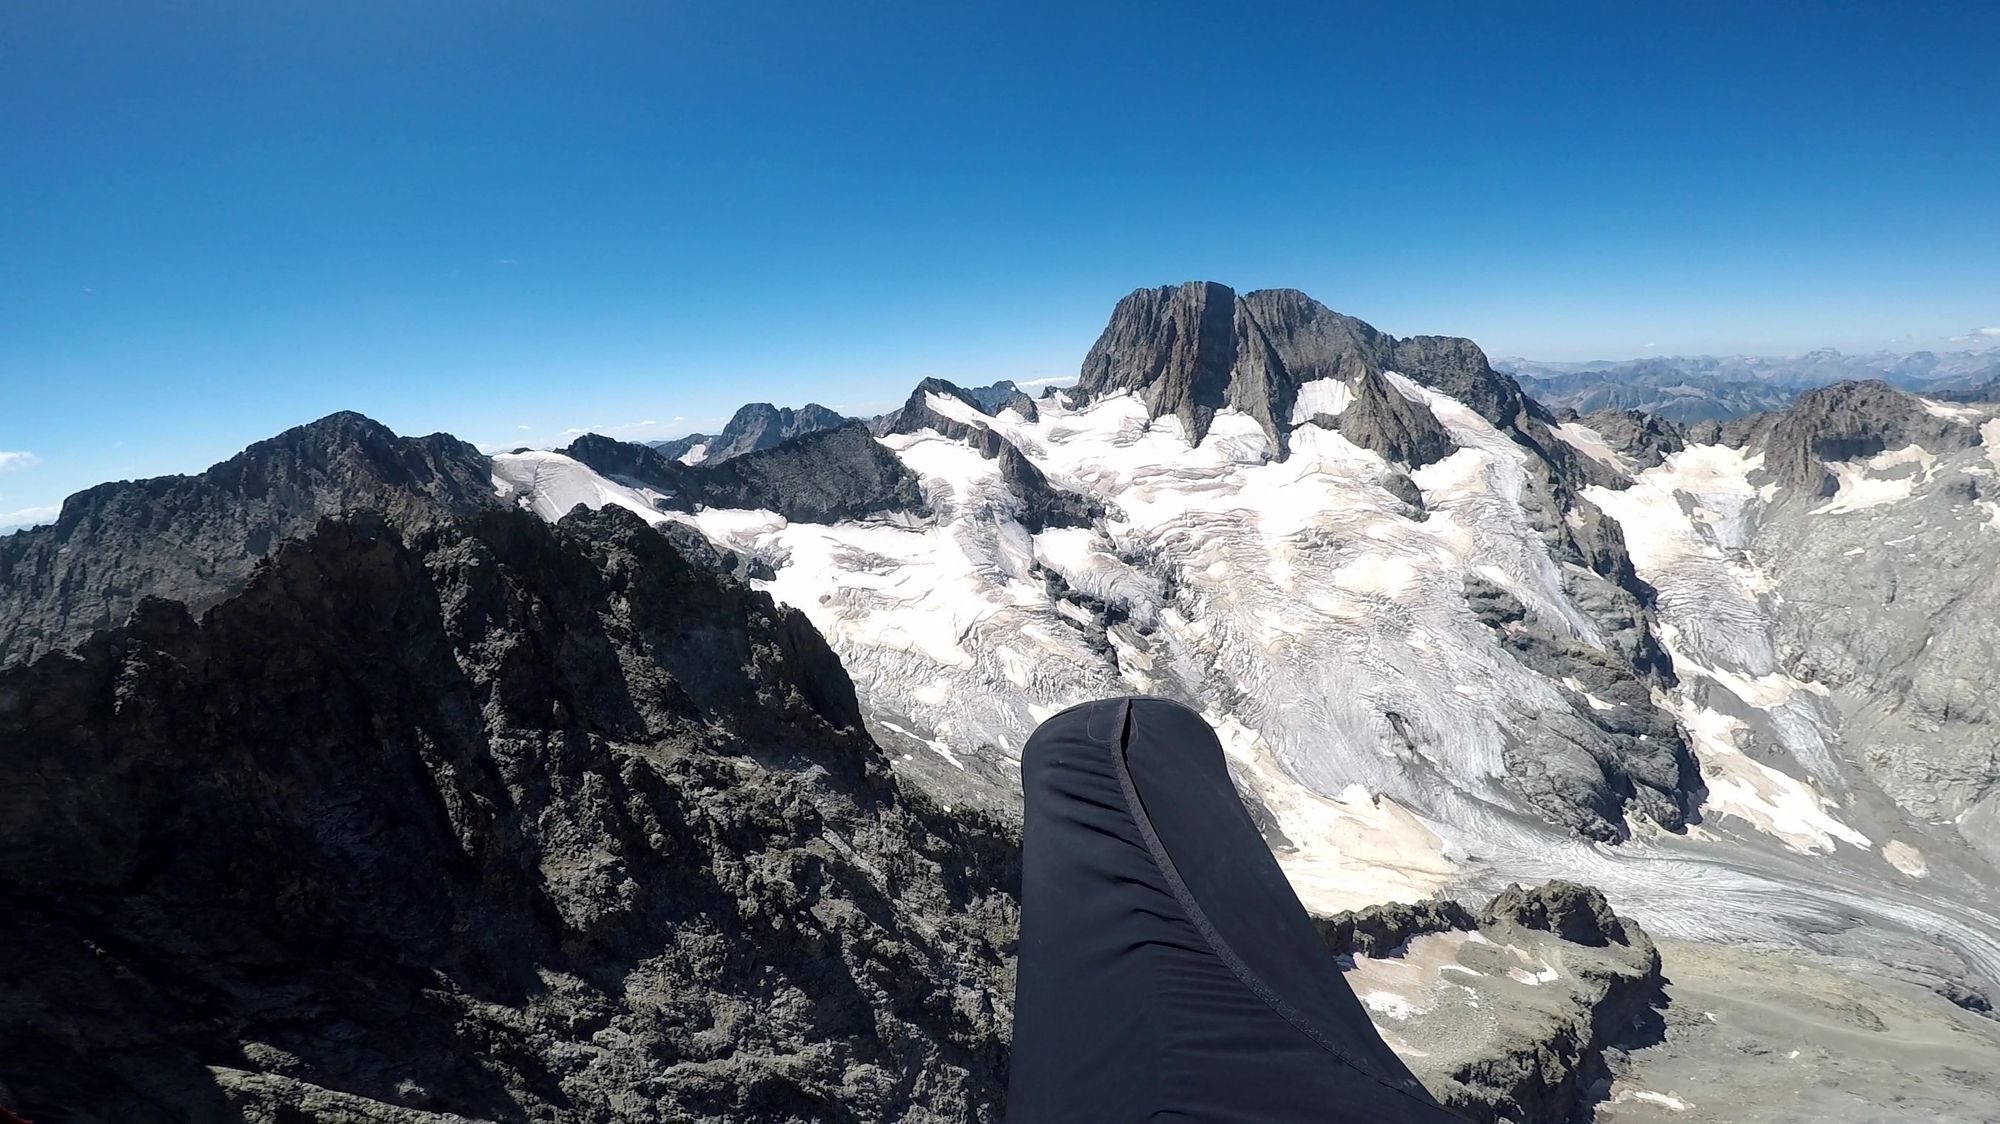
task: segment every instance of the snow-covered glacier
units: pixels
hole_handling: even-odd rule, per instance
[[[1318,912],[1557,875],[1591,883],[1661,936],[1789,941],[1844,954],[1864,944],[1939,975],[2000,981],[2000,933],[1985,859],[1889,798],[1844,739],[1843,696],[1787,664],[1778,585],[1758,551],[1760,530],[1830,502],[1768,472],[1754,442],[1693,444],[1646,468],[1585,423],[1542,418],[1483,363],[1404,372],[1464,341],[1395,340],[1318,307],[1234,297],[1234,342],[1220,360],[1197,353],[1181,386],[1170,361],[1114,378],[1149,326],[1181,314],[1170,293],[1150,321],[1113,322],[1078,387],[989,411],[946,385],[920,391],[873,436],[921,484],[922,504],[829,523],[786,518],[774,509],[707,506],[677,498],[677,479],[603,470],[559,452],[495,456],[495,487],[552,520],[579,504],[624,506],[656,524],[679,524],[756,565],[752,584],[804,612],[841,655],[880,741],[940,802],[1011,814],[1017,752],[1038,721],[1071,703],[1121,692],[1165,693],[1199,707],[1220,732],[1243,791],[1304,901]],[[1850,504],[1895,491],[1873,481],[1911,458],[1833,476]],[[1435,425],[1449,441],[1444,455],[1406,455],[1405,429]],[[1053,517],[1036,507],[1041,486],[1082,501],[1088,517]]]

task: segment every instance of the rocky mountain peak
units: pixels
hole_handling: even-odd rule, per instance
[[[119,624],[147,596],[171,597],[199,610],[239,589],[257,562],[282,540],[307,532],[321,516],[363,510],[382,512],[400,525],[496,507],[489,459],[471,445],[445,434],[406,439],[359,413],[340,412],[261,441],[201,473],[103,484],[69,497],[57,522],[0,538],[0,664],[23,660]]]
[[[998,832],[904,795],[861,727],[852,684],[817,632],[796,612],[690,564],[634,514],[610,507],[547,524],[521,511],[493,511],[404,530],[377,514],[330,518],[275,551],[241,590],[196,619],[179,603],[146,598],[127,627],[98,634],[78,654],[0,670],[0,841],[9,857],[9,937],[0,950],[10,1016],[0,1021],[0,1066],[8,1106],[35,1120],[775,1120],[816,1118],[832,1103],[853,1122],[993,1121],[1003,1084],[1013,856]]]
[[[1935,454],[1980,445],[1979,430],[1880,380],[1842,382],[1801,394],[1793,406],[1773,420],[1765,436],[1765,468],[1783,484],[1802,487],[1811,495],[1829,495],[1836,482],[1824,463],[1870,457],[1883,452],[1915,445]]]
[[[1196,442],[1204,436],[1216,411],[1233,407],[1257,419],[1279,449],[1284,450],[1300,386],[1322,379],[1352,380],[1365,373],[1397,372],[1459,400],[1503,428],[1521,428],[1531,418],[1544,418],[1512,379],[1493,370],[1482,351],[1469,340],[1447,337],[1398,339],[1290,289],[1259,290],[1243,295],[1212,281],[1137,290],[1120,301],[1082,366],[1076,392],[1083,401],[1125,389],[1139,394],[1154,417],[1175,415]]]
[[[584,435],[562,453],[604,475],[637,484],[659,494],[659,505],[672,510],[695,511],[705,507],[768,510],[798,522],[831,522],[893,512],[923,513],[925,505],[918,477],[871,437],[860,421],[849,421],[838,427],[805,433],[766,448],[716,461],[682,464],[658,449],[596,435]]]

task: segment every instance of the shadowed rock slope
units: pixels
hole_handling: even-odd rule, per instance
[[[138,1122],[249,1119],[588,1121],[952,1121],[996,1119],[1008,1022],[1015,861],[1002,837],[900,792],[861,726],[851,684],[803,617],[689,562],[633,514],[610,508],[549,524],[506,510],[403,527],[375,514],[325,520],[306,540],[282,545],[238,594],[194,620],[181,604],[148,598],[125,627],[0,675],[0,901],[9,929],[0,951],[0,1084],[29,1119]]]

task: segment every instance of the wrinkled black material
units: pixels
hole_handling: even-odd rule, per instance
[[[1265,1124],[1459,1120],[1430,1097],[1380,1039],[1246,812],[1230,780],[1218,740],[1200,715],[1166,699],[1130,698],[1079,705],[1045,722],[1024,751],[1025,830],[1021,933],[1009,1100],[1011,1124],[1109,1124],[1161,1120]]]

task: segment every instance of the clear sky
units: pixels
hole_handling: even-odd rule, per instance
[[[926,374],[977,382],[1071,375],[1116,298],[1134,287],[1203,278],[1247,288],[1293,286],[1390,331],[1472,335],[1492,354],[1543,357],[1934,347],[2000,318],[2000,6],[1979,3],[1574,5],[635,3],[119,3],[25,0],[0,15],[0,523],[99,480],[199,469],[260,437],[339,408],[359,409],[406,433],[445,429],[486,445],[555,444],[576,427],[659,437],[714,425],[745,399],[880,409]]]

